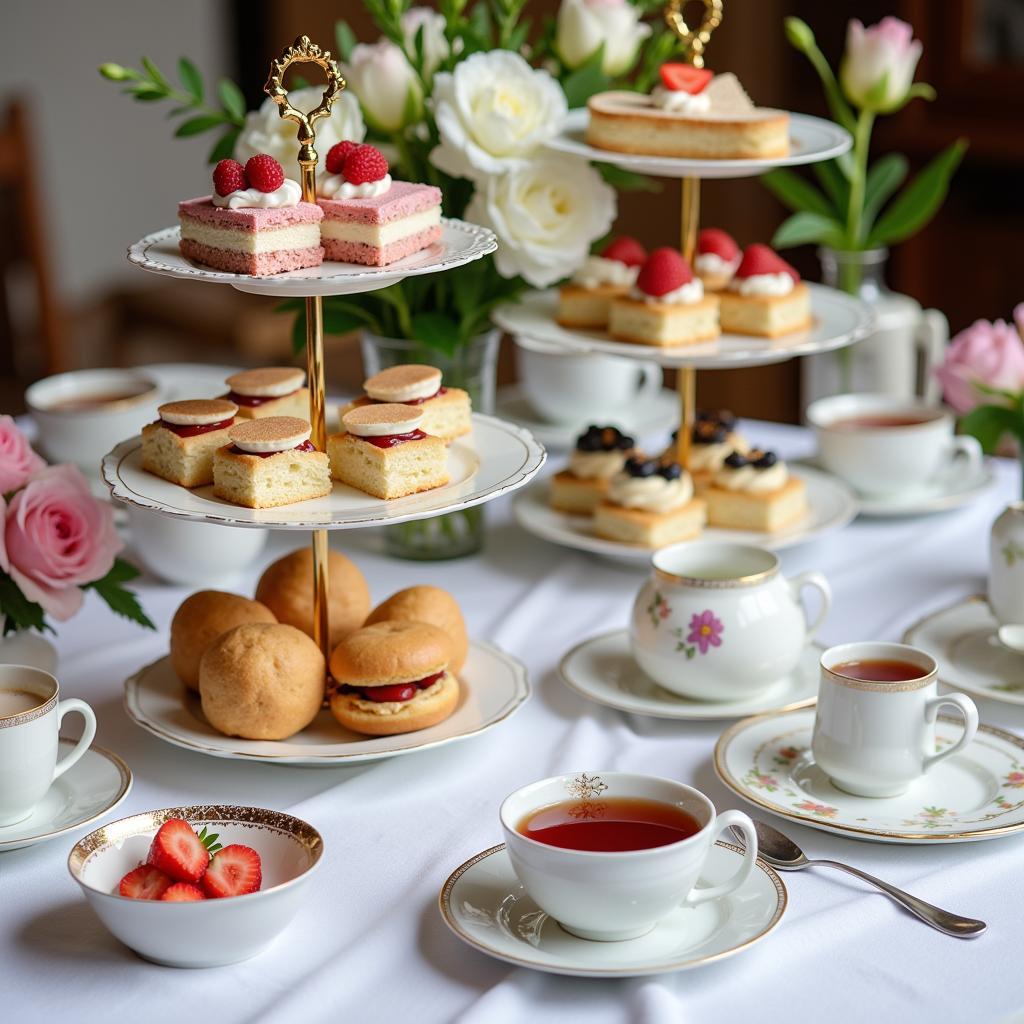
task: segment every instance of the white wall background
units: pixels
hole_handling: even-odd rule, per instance
[[[209,87],[228,70],[230,55],[227,34],[228,5],[220,0],[4,0],[0,7],[0,104],[15,92],[25,95],[36,120],[35,139],[49,237],[62,297],[72,303],[83,301],[106,288],[137,277],[124,258],[126,246],[148,232],[176,222],[176,201],[207,191],[209,174],[204,158],[216,135],[177,140],[165,115],[170,103],[139,103],[120,94],[119,85],[101,78],[95,68],[106,60],[138,68],[141,55],[150,56],[164,72],[176,74],[177,57],[185,54],[198,65]]]

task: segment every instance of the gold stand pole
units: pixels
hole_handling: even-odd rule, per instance
[[[346,85],[329,51],[324,51],[305,36],[300,36],[272,65],[264,90],[279,106],[279,115],[298,124],[299,159],[303,201],[315,203],[317,154],[314,147],[315,137],[314,124],[320,118],[329,114],[334,101]],[[311,441],[319,451],[326,450],[325,382],[322,297],[316,296],[305,299],[307,370],[310,398]],[[328,591],[328,530],[313,531],[312,548],[314,612],[314,638],[329,665],[330,642]],[[292,107],[283,83],[285,72],[292,63],[311,63],[324,69],[327,79],[320,105],[308,113]]]

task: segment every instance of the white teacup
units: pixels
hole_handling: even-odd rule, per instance
[[[75,764],[87,750],[95,735],[96,721],[94,711],[84,702],[75,698],[59,701],[59,686],[55,677],[40,669],[17,665],[0,665],[0,826],[14,824],[28,817],[47,792],[54,781]],[[58,762],[58,742],[60,725],[65,715],[74,710],[83,716],[85,723],[81,738],[70,753]]]
[[[812,741],[812,754],[815,762],[838,788],[862,797],[892,797],[905,792],[915,780],[971,743],[978,729],[978,711],[972,700],[962,693],[937,695],[937,664],[929,654],[904,644],[876,642],[856,642],[830,648],[821,657],[821,676]],[[898,661],[914,666],[921,673],[913,678],[889,682],[852,678],[832,670],[849,662]],[[957,707],[964,719],[964,731],[958,742],[936,753],[935,720],[942,705]]]
[[[817,436],[819,458],[824,468],[850,483],[854,488],[866,495],[883,495],[911,491],[934,482],[949,470],[954,460],[962,461],[964,475],[976,475],[982,468],[982,448],[974,437],[954,435],[954,419],[949,412],[922,399],[880,394],[845,394],[817,400],[808,407],[806,416]]]
[[[694,906],[722,897],[741,887],[753,871],[757,855],[757,834],[748,815],[732,809],[717,815],[712,802],[698,790],[673,780],[631,773],[603,772],[596,775],[570,773],[536,782],[513,792],[501,805],[500,816],[512,868],[533,900],[569,932],[585,939],[615,941],[640,937],[679,906]],[[619,852],[596,852],[551,846],[523,835],[518,829],[524,819],[544,807],[574,799],[592,806],[609,797],[640,798],[672,804],[695,818],[701,829],[690,837],[664,846]],[[741,866],[733,877],[718,886],[695,889],[701,870],[716,839],[732,825],[744,834],[746,849]]]
[[[658,364],[602,355],[566,353],[564,349],[532,339],[517,336],[517,367],[523,395],[540,416],[553,423],[577,424],[587,420],[603,421],[617,413],[653,400],[662,389],[662,371]]]
[[[778,556],[764,549],[740,544],[696,541],[676,544],[657,551],[652,557],[652,573],[639,592],[633,607],[630,631],[632,651],[640,668],[665,689],[689,698],[712,701],[732,701],[754,696],[782,679],[796,667],[806,644],[825,621],[832,595],[825,577],[817,572],[802,573],[788,580],[781,573]],[[815,620],[809,624],[799,594],[807,586],[821,594],[821,608]]]

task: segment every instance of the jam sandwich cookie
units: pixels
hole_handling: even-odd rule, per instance
[[[611,300],[616,297],[626,295],[636,280],[640,268],[647,258],[646,249],[635,239],[624,236],[611,241],[598,255],[589,256],[568,282],[559,289],[557,323],[570,328],[604,328],[608,324]]]
[[[810,294],[797,271],[766,245],[754,244],[747,247],[728,288],[720,293],[720,318],[722,331],[729,333],[776,337],[811,327]]]
[[[806,485],[802,479],[789,475],[787,464],[772,452],[754,449],[746,453],[734,452],[726,458],[721,469],[716,472],[712,483],[701,494],[707,503],[708,523],[715,527],[774,532],[791,525],[802,517],[807,509]]]
[[[228,431],[235,424],[238,407],[235,403],[222,399],[205,399],[170,402],[158,407],[159,420],[142,428],[142,468],[171,482],[190,488],[213,483],[213,457],[216,450],[229,442]]]
[[[731,235],[720,228],[705,228],[699,232],[694,263],[694,270],[703,283],[705,291],[718,292],[728,286],[740,264],[742,256],[741,250]]]
[[[616,428],[591,425],[577,440],[567,468],[555,474],[551,481],[550,504],[554,509],[572,514],[591,515],[607,494],[610,480],[623,469],[629,452],[635,447],[634,439],[622,433]]]
[[[316,450],[310,441],[311,428],[307,420],[294,417],[270,417],[237,423],[229,432],[230,443],[214,454],[214,494],[232,503],[255,509],[274,507],[325,496],[332,491],[327,454]]]
[[[334,478],[378,498],[393,499],[440,487],[448,482],[447,449],[443,439],[428,434],[422,429],[424,414],[417,406],[386,403],[366,405],[346,411],[341,418],[345,432],[329,436],[328,441],[331,473]]]
[[[229,376],[225,382],[230,391],[223,397],[237,404],[239,419],[254,419],[275,416],[294,416],[308,420],[310,409],[310,393],[305,385],[305,373],[301,369],[286,367],[267,367],[247,370]]]

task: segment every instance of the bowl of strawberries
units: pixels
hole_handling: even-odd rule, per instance
[[[89,833],[71,849],[68,869],[97,915],[114,936],[145,959],[175,967],[212,967],[243,961],[265,950],[294,917],[323,854],[323,839],[313,827],[298,818],[274,810],[236,806],[197,806],[160,809],[123,818]]]

